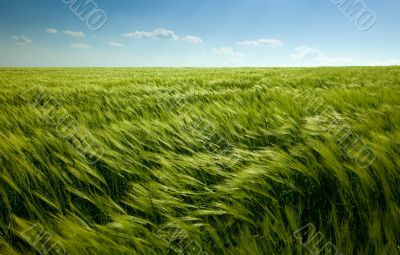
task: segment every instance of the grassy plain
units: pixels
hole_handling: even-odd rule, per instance
[[[318,254],[328,254],[328,250],[343,254],[400,254],[400,67],[342,67],[344,68],[136,69],[0,68],[0,254],[119,254]],[[317,235],[321,241],[310,240]]]

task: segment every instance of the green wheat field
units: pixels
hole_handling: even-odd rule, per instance
[[[195,255],[228,254],[361,254],[400,254],[400,67],[341,67],[337,68],[257,68],[220,69],[116,68],[0,68],[0,254],[190,254]]]

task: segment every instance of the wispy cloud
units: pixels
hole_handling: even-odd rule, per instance
[[[354,60],[352,58],[346,57],[335,57],[327,56],[324,52],[319,49],[315,48],[304,45],[294,49],[295,53],[291,57],[294,59],[306,61],[311,65],[335,66],[338,65],[349,65],[354,64]]]
[[[27,45],[32,44],[32,40],[31,40],[28,38],[22,35],[18,36],[13,36],[12,39],[17,45]]]
[[[355,62],[353,58],[345,57],[325,57],[321,59],[318,64],[322,66],[343,66],[354,65]]]
[[[248,40],[240,42],[239,42],[236,44],[242,45],[259,46],[282,46],[284,45],[280,40],[276,39],[260,39],[258,40]]]
[[[158,28],[151,31],[139,31],[131,32],[123,34],[124,38],[125,37],[136,39],[165,39],[178,40],[179,38],[174,31],[165,29],[163,28]]]
[[[368,65],[375,66],[400,66],[400,59],[388,59],[390,60],[380,61],[372,62]]]
[[[324,55],[321,50],[317,49],[313,47],[309,47],[309,46],[304,45],[294,49],[295,53],[295,54],[292,55],[292,58],[298,59],[313,58],[320,58]]]
[[[83,37],[86,35],[82,32],[79,32],[67,30],[62,32],[64,33],[64,34],[68,36],[75,37]]]
[[[184,36],[183,40],[191,44],[196,44],[194,45],[200,44],[204,44],[204,40],[203,42],[202,38],[195,36],[189,35],[185,37]]]
[[[58,30],[57,30],[53,28],[48,28],[47,27],[46,32],[52,34],[58,33]]]
[[[91,46],[84,43],[77,43],[75,44],[70,44],[71,49],[72,48],[79,49],[90,49],[91,47]]]
[[[221,47],[217,48],[214,48],[213,51],[216,54],[220,55],[224,55],[240,57],[245,57],[246,55],[245,53],[237,52],[231,47]]]
[[[121,43],[111,41],[110,43],[109,41],[109,45],[110,45],[117,48],[121,48],[125,47],[125,45]]]

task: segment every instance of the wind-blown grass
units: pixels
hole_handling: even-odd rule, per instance
[[[207,254],[309,254],[310,248],[292,234],[311,222],[324,237],[324,241],[316,245],[320,250],[329,241],[343,254],[399,254],[400,247],[400,67],[344,68],[241,69],[0,69],[0,254],[43,254],[47,251],[60,254],[116,254],[190,254],[191,246],[199,246]],[[331,115],[349,128],[375,156],[365,168],[351,156],[355,153],[343,150],[337,137],[328,131]],[[49,120],[49,113],[59,116],[70,115],[80,126],[73,138],[77,147],[68,142],[69,127],[56,128]],[[79,150],[88,132],[97,146]],[[324,107],[310,108],[309,98],[319,98]],[[37,99],[38,90],[53,100],[47,103]],[[184,235],[176,237],[177,229]]]

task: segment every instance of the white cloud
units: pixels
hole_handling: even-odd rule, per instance
[[[354,65],[355,63],[354,59],[347,57],[325,57],[320,60],[319,65],[326,66],[339,66]]]
[[[332,57],[328,56],[322,51],[316,48],[304,45],[294,49],[295,53],[291,57],[294,59],[306,61],[308,62],[308,65],[333,66],[340,65],[350,65],[355,63],[353,59],[348,57]]]
[[[388,60],[382,61],[378,61],[370,63],[369,65],[374,66],[399,66],[400,64],[400,59],[390,59]]]
[[[214,53],[220,55],[224,55],[240,57],[245,57],[246,55],[245,53],[237,52],[232,48],[230,47],[220,47],[218,48],[213,49],[213,50]]]
[[[46,32],[52,34],[58,33],[58,31],[56,29],[52,28],[48,28],[47,27]]]
[[[185,41],[191,44],[204,44],[204,40],[203,42],[202,38],[190,35],[189,35],[184,38],[182,39]]]
[[[150,32],[146,31],[139,31],[131,32],[123,34],[124,38],[125,37],[136,39],[169,39],[176,40],[180,38],[175,34],[175,32],[174,31],[165,29],[163,28],[157,28]]]
[[[248,40],[240,42],[239,42],[236,44],[242,45],[259,46],[282,46],[284,45],[280,40],[276,39],[260,39],[258,40]]]
[[[86,35],[82,32],[78,32],[67,30],[62,32],[64,33],[64,34],[68,36],[75,37],[83,37]]]
[[[111,41],[113,42],[109,42],[110,45],[117,48],[121,48],[125,47],[125,45],[121,43],[115,42]]]
[[[13,36],[12,39],[16,44],[21,45],[25,45],[32,44],[32,40],[31,40],[28,38],[22,35],[18,36]]]
[[[76,44],[71,44],[70,47],[77,49],[89,49],[91,48],[90,45],[88,45],[84,43],[78,43]]]
[[[324,55],[321,50],[317,49],[316,48],[303,45],[294,49],[295,53],[296,54],[292,55],[292,58],[298,59],[313,58],[320,58]]]

